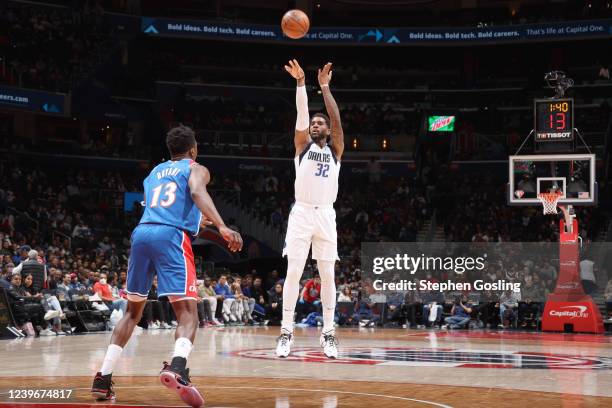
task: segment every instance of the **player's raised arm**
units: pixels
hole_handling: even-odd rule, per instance
[[[206,187],[210,180],[210,172],[203,166],[195,164],[192,167],[188,183],[191,192],[191,196],[195,204],[205,217],[209,220],[218,228],[219,232],[228,243],[230,250],[234,252],[242,250],[243,241],[239,233],[231,229],[226,226],[217,210],[211,197],[208,192]]]
[[[342,127],[338,105],[333,97],[329,86],[332,76],[332,70],[331,72],[332,63],[328,62],[323,68],[318,70],[318,79],[327,112],[330,119],[331,133],[331,146],[338,160],[340,160],[344,150],[344,135]]]
[[[308,108],[308,99],[305,84],[305,75],[297,60],[294,59],[289,61],[285,68],[288,73],[296,80],[296,104],[297,114],[295,132],[294,142],[296,150],[296,157],[300,154],[311,140],[309,133],[310,118]]]

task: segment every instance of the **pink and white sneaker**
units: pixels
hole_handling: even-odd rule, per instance
[[[191,384],[189,376],[189,369],[185,369],[184,372],[177,372],[166,362],[164,362],[164,366],[161,371],[159,377],[162,384],[168,388],[176,392],[183,402],[192,407],[197,408],[201,407],[204,403],[204,399],[197,389]]]

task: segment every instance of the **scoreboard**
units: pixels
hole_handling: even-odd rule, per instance
[[[574,136],[573,99],[554,99],[534,100],[535,142],[573,142]]]

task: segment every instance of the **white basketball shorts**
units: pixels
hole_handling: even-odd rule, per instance
[[[295,203],[289,215],[287,232],[283,252],[283,256],[294,259],[306,259],[312,243],[312,258],[316,260],[329,261],[339,260],[338,256],[337,245],[336,214],[332,205],[321,206],[299,203]]]

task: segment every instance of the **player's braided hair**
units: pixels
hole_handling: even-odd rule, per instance
[[[196,145],[195,132],[189,127],[180,124],[179,126],[173,128],[167,133],[166,140],[166,144],[169,151],[172,156],[186,153],[190,149]]]

